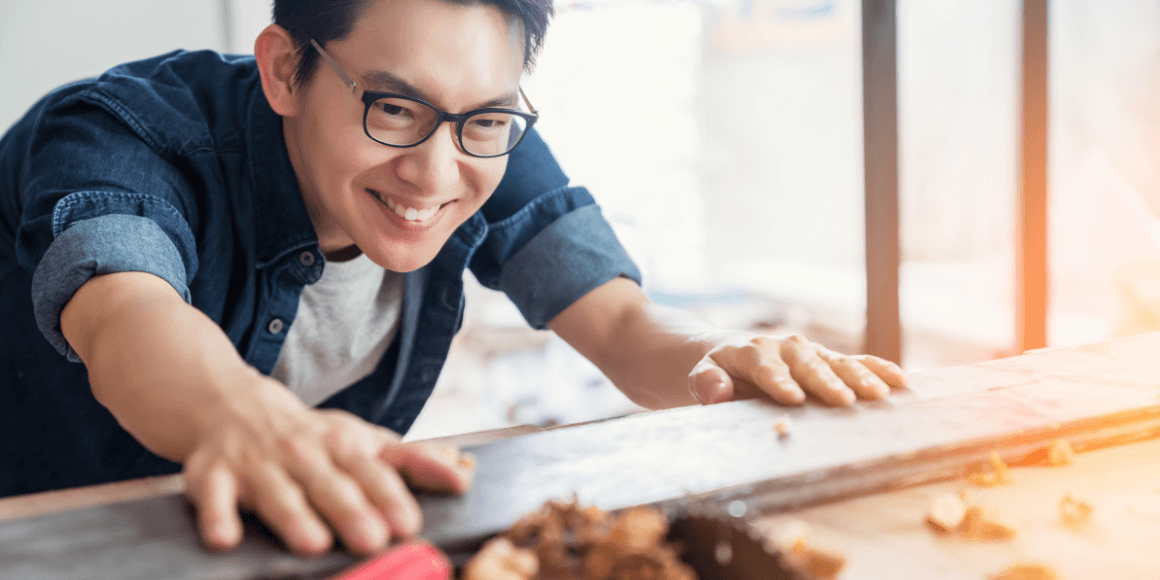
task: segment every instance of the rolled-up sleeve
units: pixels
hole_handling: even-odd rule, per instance
[[[178,250],[158,224],[150,218],[133,215],[110,214],[77,222],[56,236],[34,273],[32,284],[32,297],[35,317],[38,327],[51,344],[72,362],[81,361],[62,334],[60,316],[63,308],[81,286],[94,276],[122,272],[150,272],[169,282],[188,304],[191,300],[188,287],[187,273]]]
[[[16,237],[16,254],[23,268],[33,273],[32,300],[37,325],[49,342],[72,361],[79,360],[61,333],[60,313],[77,290],[93,276],[128,271],[150,272],[166,280],[189,303],[189,285],[198,270],[197,254],[190,211],[196,205],[190,183],[179,170],[179,154],[160,149],[155,140],[130,118],[120,116],[92,94],[81,93],[47,105],[38,121],[21,182],[23,209]]]
[[[617,277],[626,277],[641,283],[640,272],[627,254],[590,194],[582,187],[565,187],[540,196],[503,221],[490,225],[486,244],[474,261],[473,272],[483,285],[504,292],[534,329],[545,329],[549,321],[578,299],[597,287]]]
[[[617,277],[627,277],[641,284],[640,272],[625,252],[607,221],[603,219],[599,206],[593,204],[568,212],[535,236],[504,265],[501,276],[501,287],[532,327],[543,330],[556,315],[593,289]]]

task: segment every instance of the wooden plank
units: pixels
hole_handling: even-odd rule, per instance
[[[971,459],[994,446],[1031,444],[1055,430],[1093,431],[1148,423],[1160,415],[1160,333],[1078,348],[1055,350],[911,376],[912,389],[897,392],[888,399],[835,410],[811,404],[784,410],[755,400],[670,410],[535,434],[468,447],[479,459],[473,490],[461,497],[421,496],[426,523],[423,535],[453,553],[506,526],[547,499],[575,496],[608,509],[681,500],[692,494],[732,493],[750,484],[758,492],[774,489],[825,489],[826,482],[841,481],[844,495],[883,487],[871,476],[881,470],[932,457]],[[71,578],[75,577],[249,579],[273,561],[283,569],[342,562],[290,560],[270,539],[249,533],[241,557],[210,555],[202,551],[182,499],[173,496],[0,524],[0,577]],[[791,417],[795,427],[789,437],[778,438],[772,424],[783,415]],[[889,484],[922,483],[923,473],[901,472],[903,479]],[[146,561],[155,571],[146,577],[137,566]],[[174,563],[158,574],[155,568],[166,561]],[[859,487],[862,474],[870,484]]]
[[[899,213],[897,71],[896,38],[896,0],[862,0],[863,115],[864,127],[864,193],[867,317],[864,352],[901,363],[902,336],[899,309],[899,268],[900,264]]]
[[[1021,130],[1020,191],[1017,250],[1017,338],[1019,352],[1044,347],[1047,343],[1047,314],[1049,293],[1047,243],[1048,177],[1048,0],[1024,0],[1022,15]]]
[[[963,464],[977,460],[995,447],[1035,444],[1060,433],[1112,423],[1148,430],[1160,413],[1160,368],[1153,353],[1160,352],[1160,335],[1147,335],[1093,346],[1040,353],[914,375],[911,390],[894,393],[889,399],[839,409],[810,405],[785,410],[756,400],[649,413],[589,426],[543,433],[474,448],[479,468],[472,491],[461,497],[421,497],[428,524],[424,536],[453,551],[503,528],[547,499],[573,496],[607,509],[680,500],[690,495],[710,496],[720,491],[760,491],[778,487],[793,489],[838,478],[846,485],[837,496],[948,476],[903,470],[896,479],[884,482],[866,475],[928,457]],[[791,437],[779,439],[771,426],[781,416],[790,416],[796,427]]]

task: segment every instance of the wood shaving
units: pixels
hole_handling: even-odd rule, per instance
[[[982,470],[976,471],[967,475],[968,482],[981,487],[992,487],[1009,484],[1015,482],[1007,465],[996,452],[992,451],[989,462],[990,471]]]
[[[1001,572],[995,575],[989,576],[989,580],[1059,580],[1058,574],[1050,567],[1046,565],[1037,563],[1023,563],[1013,565]]]
[[[999,512],[996,508],[977,505],[972,505],[967,507],[958,529],[959,534],[966,539],[991,541],[1011,539],[1017,535],[1017,527],[1015,523]]]
[[[533,580],[697,580],[691,567],[679,560],[677,550],[665,540],[668,532],[668,520],[660,511],[645,507],[632,508],[614,517],[593,506],[582,506],[575,500],[569,503],[549,501],[539,510],[520,519],[500,537],[514,546],[533,554],[538,564],[538,573]],[[518,577],[500,576],[477,576],[469,580],[525,580]],[[485,556],[482,550],[472,561]]]
[[[539,562],[533,550],[515,547],[507,538],[500,537],[491,540],[483,546],[480,552],[467,563],[463,570],[462,580],[533,580],[539,572]]]
[[[1074,531],[1081,531],[1087,526],[1091,519],[1091,515],[1093,511],[1093,506],[1086,502],[1074,498],[1069,494],[1063,497],[1058,506],[1061,522],[1066,527]]]
[[[933,496],[927,515],[926,521],[929,526],[937,532],[947,534],[955,532],[963,521],[967,509],[963,499],[959,495],[948,493],[944,493]]]

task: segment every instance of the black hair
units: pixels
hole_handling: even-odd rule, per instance
[[[310,43],[311,38],[324,46],[330,41],[343,39],[351,32],[359,19],[373,0],[273,0],[273,20],[291,34],[299,57],[293,83],[298,87],[309,81],[317,68],[320,56]],[[496,7],[506,14],[518,19],[522,24],[524,35],[524,69],[530,71],[534,63],[534,59],[542,45],[549,19],[554,13],[552,0],[440,0],[454,5],[465,6],[487,5]]]

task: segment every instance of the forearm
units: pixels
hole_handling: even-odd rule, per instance
[[[632,281],[620,278],[599,287],[566,309],[549,326],[599,368],[623,392],[637,404],[654,409],[691,405],[698,402],[688,390],[688,375],[709,350],[728,336],[728,332],[714,327],[690,313],[653,304]],[[611,312],[608,305],[615,305]]]
[[[129,272],[95,277],[78,290],[61,315],[62,332],[87,366],[93,393],[127,431],[153,452],[181,463],[220,414],[252,397],[286,397],[289,393],[280,394],[263,377],[241,359],[229,339],[216,324],[197,309],[185,303],[165,281],[147,273]]]

